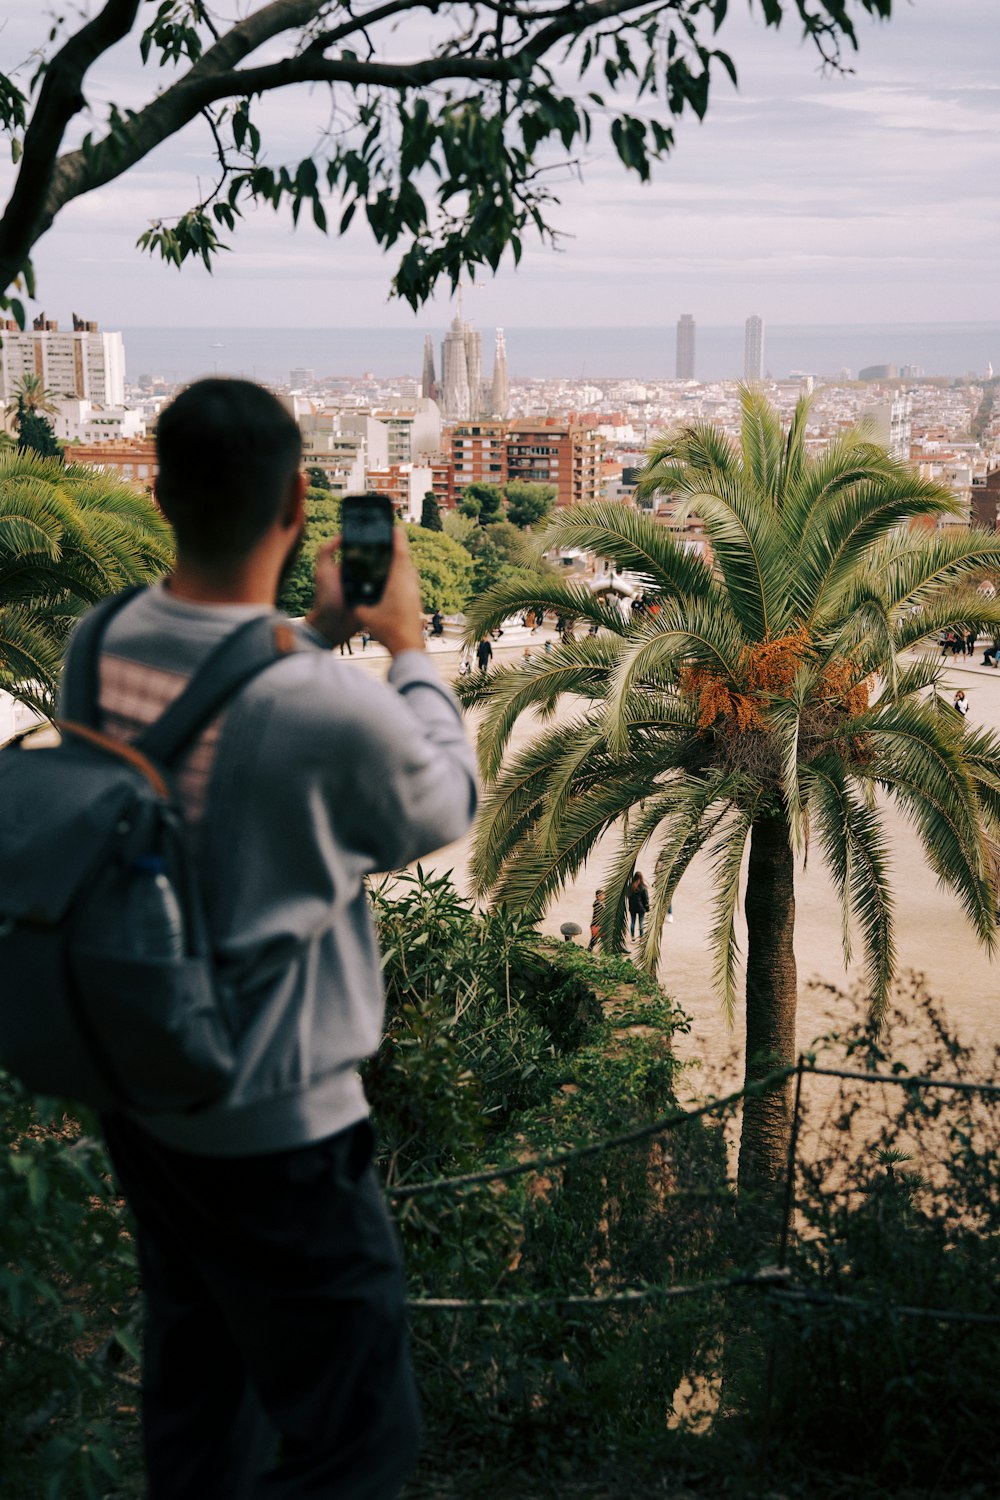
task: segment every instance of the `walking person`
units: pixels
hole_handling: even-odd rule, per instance
[[[600,936],[600,925],[603,915],[605,900],[605,891],[602,887],[596,891],[591,913],[589,951],[594,951],[597,947]]]
[[[487,673],[493,653],[493,648],[491,642],[488,637],[483,637],[479,642],[477,649],[477,661],[480,672],[484,675]]]
[[[648,912],[650,903],[648,889],[641,873],[636,871],[632,876],[627,897],[630,920],[630,936],[633,940],[637,934],[640,939],[644,936],[645,919]]]
[[[476,805],[474,762],[457,707],[423,652],[419,581],[400,530],[382,601],[356,610],[345,607],[335,540],[318,550],[314,607],[299,627],[274,611],[281,574],[298,546],[305,522],[300,434],[278,399],[248,381],[208,379],[184,390],[158,419],[156,496],[176,535],[176,562],[170,577],[126,601],[105,630],[96,689],[105,732],[127,742],[161,714],[218,644],[249,619],[273,618],[283,654],[239,692],[178,765],[177,786],[198,847],[198,875],[236,1047],[235,1077],[223,1100],[191,1113],[111,1113],[102,1120],[110,1156],[134,1216],[145,1307],[142,1427],[150,1500],[333,1500],[395,1500],[413,1466],[419,1435],[418,1408],[407,1348],[401,1256],[371,1163],[373,1139],[357,1064],[379,1046],[383,1005],[379,956],[364,881],[370,873],[396,869],[464,833]],[[393,658],[385,683],[340,658],[333,650],[363,626]]]
[[[953,702],[953,706],[964,718],[968,715],[970,706],[964,690],[959,689],[955,695]]]

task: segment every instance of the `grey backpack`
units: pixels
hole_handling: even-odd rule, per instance
[[[129,746],[98,730],[98,659],[103,632],[112,615],[137,591],[131,590],[91,610],[77,631],[64,679],[60,744],[30,749],[30,732],[0,749],[0,1063],[33,1091],[76,1100],[102,1110],[125,1108],[146,1112],[196,1109],[222,1096],[235,1068],[233,1042],[217,995],[211,947],[195,873],[191,837],[171,784],[171,769],[232,695],[262,669],[302,644],[284,616],[265,616],[247,622],[224,639],[166,712]]]

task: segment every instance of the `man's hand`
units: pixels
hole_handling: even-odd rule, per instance
[[[419,578],[412,562],[406,537],[400,527],[393,530],[394,554],[383,595],[378,604],[349,610],[344,603],[339,563],[340,537],[335,537],[320,548],[316,560],[316,583],[314,604],[306,622],[335,646],[346,640],[358,629],[365,628],[395,656],[402,650],[424,648],[422,611]]]
[[[393,557],[383,595],[378,604],[356,607],[354,614],[359,626],[365,628],[395,656],[405,650],[424,650],[422,602],[419,577],[412,561],[406,534],[398,525],[393,531]]]
[[[347,641],[357,628],[350,611],[344,603],[338,557],[341,540],[339,535],[322,545],[317,552],[315,567],[315,587],[313,607],[306,617],[306,623],[335,646]]]

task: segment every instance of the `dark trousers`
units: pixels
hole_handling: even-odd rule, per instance
[[[418,1407],[407,1347],[400,1251],[371,1166],[372,1136],[367,1121],[306,1148],[249,1157],[209,1158],[169,1150],[122,1116],[104,1121],[109,1152],[134,1215],[146,1310],[143,1386],[143,1435],[151,1500],[393,1500],[414,1465],[419,1435]]]

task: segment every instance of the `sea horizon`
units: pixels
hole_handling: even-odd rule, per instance
[[[357,379],[367,374],[385,380],[418,378],[422,369],[424,336],[431,333],[438,370],[445,327],[431,324],[405,328],[337,327],[251,328],[223,325],[194,328],[135,325],[122,328],[130,380],[147,375],[180,384],[210,373],[239,375],[274,384],[287,384],[292,368],[312,369],[318,381]],[[976,323],[765,324],[764,370],[776,380],[797,374],[828,376],[876,365],[914,366],[928,377],[983,376],[988,364],[1000,367],[1000,322]],[[675,378],[675,324],[553,327],[504,325],[509,373],[514,380],[542,379],[663,381]],[[695,378],[704,382],[741,378],[743,363],[743,324],[733,325],[696,324]],[[493,327],[480,324],[485,374],[493,368]]]

